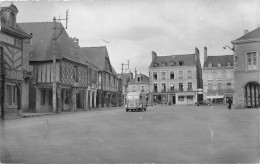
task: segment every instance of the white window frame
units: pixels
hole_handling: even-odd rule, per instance
[[[256,51],[249,51],[251,52],[246,52],[246,56],[245,54],[246,58],[245,62],[246,60],[246,70],[249,71],[257,71],[258,69],[258,52]],[[248,62],[248,54],[252,54],[255,53],[256,55],[256,64],[254,69],[254,65],[251,65],[252,68],[249,67]],[[253,64],[253,60],[251,61]],[[253,58],[252,56],[251,59],[253,59]]]

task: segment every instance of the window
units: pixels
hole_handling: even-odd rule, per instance
[[[183,83],[179,83],[179,91],[183,91]]]
[[[250,52],[252,53],[247,53],[247,66],[248,70],[257,70],[257,59],[256,52]]]
[[[157,80],[157,72],[154,72],[153,75],[153,80]]]
[[[141,92],[142,92],[146,91],[144,90],[144,86],[141,86]]]
[[[172,83],[170,83],[170,90],[172,90],[173,92],[174,88],[174,84]]]
[[[14,84],[7,84],[6,87],[6,101],[7,105],[17,105],[18,99],[17,90],[17,86]]]
[[[171,71],[170,74],[170,79],[174,79],[174,71]]]
[[[166,72],[161,72],[162,76],[162,80],[165,80],[166,78]]]
[[[209,92],[211,90],[213,90],[213,88],[212,83],[208,83],[208,88]]]
[[[218,91],[222,90],[222,83],[217,83],[217,90],[220,90]]]
[[[222,66],[222,63],[220,61],[217,66],[220,67]]]
[[[212,67],[212,62],[209,62],[208,65],[208,67]]]
[[[166,83],[162,83],[162,89],[165,90],[166,90]]]
[[[192,89],[192,83],[190,81],[188,84],[188,90],[191,91]]]
[[[227,83],[227,88],[230,89],[231,87],[231,83]]]
[[[10,14],[10,26],[14,28],[15,28],[15,23],[16,21],[15,18],[16,20],[15,15],[12,11]]]
[[[193,101],[193,96],[187,96],[187,98],[189,101]]]
[[[45,97],[46,91],[45,90],[41,90],[41,105],[45,105]]]
[[[157,84],[154,84],[154,89],[158,90],[157,89]]]
[[[183,61],[179,61],[179,66],[183,66],[184,64],[184,62]]]
[[[137,81],[140,82],[141,82],[141,77],[137,77]]]
[[[132,86],[132,92],[135,92],[136,91],[136,87],[134,86]]]
[[[192,71],[190,69],[187,73],[188,75],[188,79],[191,79],[192,77]]]
[[[179,79],[183,79],[183,71],[179,71]]]
[[[231,65],[231,63],[229,62],[227,62],[227,66],[230,67]]]
[[[184,101],[184,96],[178,96],[178,101]]]

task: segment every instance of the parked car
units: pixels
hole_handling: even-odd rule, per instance
[[[140,92],[129,92],[126,97],[126,103],[125,108],[126,106],[126,112],[131,111],[146,111],[147,105],[147,103],[146,94],[144,94]]]
[[[203,105],[212,106],[212,102],[209,100],[201,100],[203,101],[199,101],[194,104],[197,106]]]

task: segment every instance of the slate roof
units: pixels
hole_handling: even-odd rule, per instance
[[[211,62],[212,62],[212,67],[217,67],[217,64],[221,62],[222,66],[223,68],[223,66],[226,67],[228,62],[230,62],[230,66],[233,66],[234,64],[234,59],[233,55],[222,55],[220,56],[207,56],[207,62],[204,62],[204,66],[202,67],[208,67],[208,63]]]
[[[195,54],[185,54],[183,55],[178,55],[162,56],[157,56],[154,60],[154,62],[151,62],[150,66],[149,67],[149,68],[156,67],[165,67],[165,65],[162,63],[166,63],[166,66],[169,66],[174,65],[175,62],[175,66],[179,66],[179,61],[183,61],[184,62],[184,66],[193,66],[197,64],[197,61],[195,59]],[[155,66],[155,62],[156,64],[158,66]]]
[[[30,61],[48,61],[53,59],[53,22],[33,22],[31,23],[19,23],[19,26],[23,28],[27,33],[33,33],[32,42],[33,47],[32,51],[33,55]],[[66,30],[57,29],[56,32],[56,36],[60,35],[56,41],[55,48],[56,59],[60,59],[64,58],[78,63],[87,64],[89,60],[85,57],[84,53],[80,48],[68,35],[66,31]],[[60,23],[56,23],[56,27],[63,28],[63,25]]]
[[[130,84],[143,83],[149,83],[149,77],[145,75],[140,73],[141,74],[139,74],[133,79],[128,83]],[[141,82],[137,82],[137,77],[140,77],[141,75],[142,79]]]
[[[123,84],[127,84],[129,82],[133,79],[133,73],[131,72],[127,73],[125,73],[124,72],[123,77],[122,76],[122,74],[118,74],[119,77],[122,78],[123,83]]]
[[[241,37],[237,39],[234,41],[233,42],[245,40],[254,39],[258,38],[259,40],[260,36],[260,27],[259,27],[254,30],[250,32],[249,32]]]
[[[101,46],[99,47],[83,47],[81,48],[85,55],[89,60],[89,62],[94,64],[95,65],[101,70],[106,70],[106,64],[105,66],[106,58],[110,59],[109,58],[108,52],[106,46]],[[110,64],[112,69],[112,70],[111,74],[112,73],[116,75],[117,75],[117,74],[110,62]]]

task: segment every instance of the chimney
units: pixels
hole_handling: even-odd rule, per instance
[[[199,50],[196,46],[195,49],[195,59],[197,62],[199,54]]]
[[[204,62],[207,62],[207,47],[204,47]]]
[[[245,35],[249,32],[247,28],[245,31],[244,29],[244,35]]]
[[[154,62],[156,57],[157,57],[157,55],[153,50],[152,53],[152,62]]]

